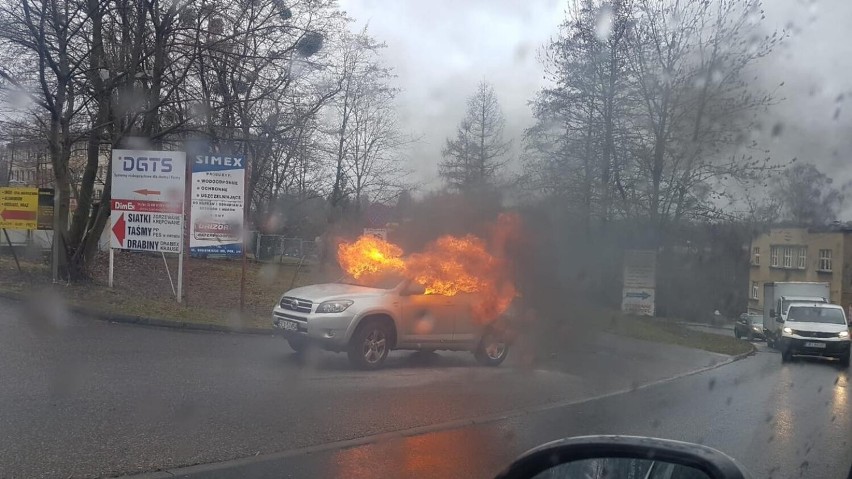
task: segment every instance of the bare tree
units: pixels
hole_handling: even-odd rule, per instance
[[[337,58],[320,52],[324,40],[345,34],[346,19],[333,0],[287,2],[267,0],[161,2],[157,0],[15,0],[0,5],[0,77],[4,96],[25,95],[31,102],[0,111],[4,124],[34,131],[47,140],[60,202],[57,237],[64,246],[66,271],[70,277],[83,276],[109,217],[110,174],[107,170],[102,201],[93,202],[93,191],[100,158],[105,148],[127,145],[148,148],[181,149],[189,135],[202,136],[208,144],[246,154],[252,165],[248,200],[257,212],[270,189],[267,179],[288,169],[298,143],[322,106],[339,92],[340,80],[325,73]],[[72,171],[69,163],[73,149],[85,150],[85,159],[78,171]],[[78,206],[69,222],[69,203],[73,198]]]
[[[451,187],[464,191],[479,189],[494,183],[499,170],[507,161],[506,155],[510,149],[511,141],[504,141],[503,136],[505,120],[493,87],[487,81],[481,81],[476,92],[468,99],[466,113],[457,130],[455,137],[447,140],[441,155],[445,158],[440,164],[440,174]]]
[[[348,170],[354,195],[355,205],[359,208],[363,201],[391,202],[406,188],[405,179],[407,173],[402,166],[402,148],[411,143],[412,139],[403,133],[398,123],[394,101],[398,91],[387,83],[392,77],[387,69],[377,67],[360,78],[361,85],[357,88],[351,124],[350,155],[348,165]]]
[[[586,232],[590,236],[593,215],[603,223],[612,218],[611,205],[614,191],[625,192],[621,173],[628,156],[625,141],[631,95],[629,84],[630,78],[626,71],[627,36],[633,23],[631,2],[627,1],[604,2],[584,0],[570,4],[566,19],[560,26],[560,35],[545,46],[540,57],[547,75],[555,86],[541,90],[532,105],[537,123],[526,132],[527,173],[535,176],[535,182],[546,185],[572,197],[570,202],[580,205]],[[630,201],[622,201],[620,205],[629,207]]]
[[[85,34],[87,23],[84,4],[59,0],[24,0],[14,3],[5,3],[0,12],[0,39],[7,58],[19,56],[27,59],[33,63],[25,65],[13,60],[0,69],[0,75],[16,93],[29,96],[33,106],[24,113],[45,136],[56,182],[56,190],[61,200],[59,209],[55,213],[59,219],[59,230],[55,232],[59,243],[68,246],[67,229],[70,197],[72,188],[69,167],[72,145],[79,134],[81,110],[85,105],[82,85],[87,54],[75,48]],[[18,67],[12,71],[9,66]]]
[[[652,225],[658,227],[687,216],[706,216],[714,213],[711,201],[721,181],[731,177],[743,178],[760,175],[767,167],[769,158],[755,158],[749,153],[736,153],[737,146],[752,147],[757,145],[744,145],[742,132],[748,130],[757,113],[773,101],[769,93],[760,91],[745,77],[747,68],[760,58],[768,54],[780,39],[777,34],[764,36],[758,29],[761,16],[759,0],[740,0],[724,2],[672,2],[668,0],[641,0],[635,29],[631,37],[630,73],[634,78],[640,107],[637,111],[636,125],[642,132],[635,144],[637,172],[649,186],[639,192]]]
[[[400,130],[395,113],[394,100],[398,91],[390,85],[394,74],[380,63],[380,52],[386,46],[370,37],[365,27],[361,32],[344,37],[341,49],[340,75],[342,86],[333,108],[329,109],[325,129],[328,134],[328,154],[332,157],[333,179],[329,201],[332,210],[331,223],[343,204],[351,195],[356,208],[370,195],[372,200],[391,199],[402,186],[404,174],[400,160],[400,148],[411,141]]]
[[[835,221],[845,198],[845,191],[850,185],[844,185],[839,189],[833,185],[833,180],[812,164],[797,162],[773,178],[770,184],[770,199],[772,203],[780,206],[775,221],[789,221],[802,226],[823,226]]]

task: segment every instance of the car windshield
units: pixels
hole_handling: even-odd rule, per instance
[[[846,319],[842,310],[835,308],[807,307],[803,306],[792,306],[788,313],[787,321],[794,322],[810,322],[836,324],[846,324]]]

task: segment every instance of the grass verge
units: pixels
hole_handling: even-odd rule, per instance
[[[737,355],[751,352],[754,348],[749,342],[730,336],[716,334],[692,330],[680,324],[667,320],[642,318],[617,315],[613,317],[605,331],[633,338],[666,344],[670,344],[730,355]]]
[[[69,283],[51,284],[49,267],[42,262],[22,260],[20,273],[11,258],[0,256],[0,292],[32,300],[57,302],[63,305],[80,307],[103,313],[199,324],[223,326],[236,329],[271,329],[270,317],[274,303],[286,289],[316,282],[315,276],[307,267],[296,276],[297,265],[249,263],[246,272],[245,305],[241,310],[239,289],[242,268],[241,261],[189,259],[185,262],[184,302],[179,304],[175,301],[161,257],[135,254],[117,254],[115,288],[107,287],[105,264],[99,264],[92,280]],[[175,274],[177,263],[169,257],[171,273]]]

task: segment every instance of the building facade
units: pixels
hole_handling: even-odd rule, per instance
[[[837,228],[831,229],[776,228],[754,239],[751,244],[750,256],[749,293],[749,311],[763,311],[763,285],[768,282],[825,282],[830,284],[830,302],[842,305],[848,309],[852,308],[852,229]]]
[[[6,143],[0,150],[0,186],[54,188],[54,177],[52,165],[45,142],[23,141]],[[72,146],[69,161],[69,173],[72,184],[72,194],[76,194],[82,179],[87,161],[87,142],[82,141]],[[93,188],[93,200],[96,204],[102,196],[111,155],[111,148],[107,145],[103,145],[99,148],[98,163],[95,181]],[[77,197],[71,197],[70,202],[71,211],[76,209]]]

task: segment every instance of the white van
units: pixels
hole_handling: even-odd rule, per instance
[[[783,362],[790,361],[794,355],[818,356],[838,359],[843,367],[848,367],[850,362],[850,338],[849,325],[843,308],[838,305],[814,302],[814,303],[792,303],[786,312],[784,321],[781,325],[781,337],[778,345],[781,352]]]

